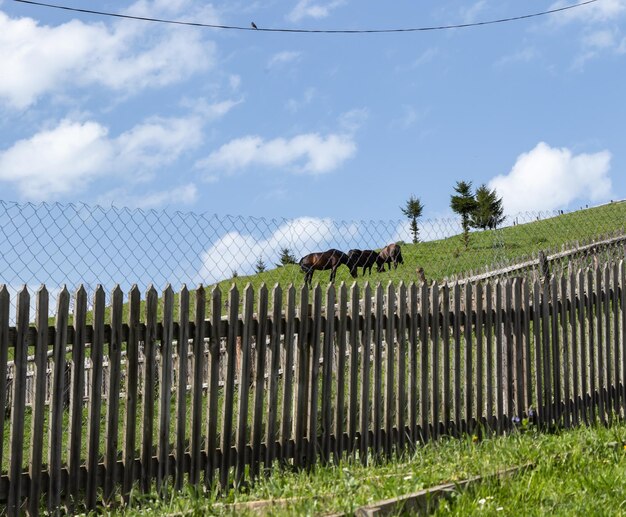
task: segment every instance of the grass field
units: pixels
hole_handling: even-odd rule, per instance
[[[243,503],[262,500],[285,500],[284,504],[267,507],[267,515],[321,515],[333,513],[352,514],[358,507],[416,491],[445,482],[459,481],[476,475],[487,475],[510,467],[532,463],[534,467],[506,480],[487,482],[460,493],[439,506],[436,515],[622,515],[626,513],[626,425],[622,422],[607,428],[599,425],[543,435],[532,428],[520,428],[519,432],[483,441],[470,437],[463,440],[446,440],[425,445],[410,455],[381,465],[366,468],[348,460],[339,466],[319,467],[312,473],[276,471],[246,489],[218,498],[213,494],[194,494],[188,491],[161,501],[152,496],[139,499],[121,514],[130,516],[151,513],[162,515],[259,515],[259,510],[247,510]]]

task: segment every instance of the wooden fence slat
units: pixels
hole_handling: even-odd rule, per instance
[[[295,447],[294,460],[294,465],[300,467],[305,465],[308,452],[304,443],[307,431],[308,399],[309,351],[308,342],[309,326],[309,288],[305,285],[301,287],[300,296],[299,326],[298,330],[297,347],[296,394],[296,398],[294,406],[294,443]]]
[[[332,421],[332,396],[334,341],[335,327],[335,289],[333,284],[328,284],[326,291],[325,303],[326,311],[326,319],[325,323],[322,354],[323,358],[322,373],[321,400],[321,453],[323,463],[329,462],[331,451]]]
[[[421,352],[420,357],[421,391],[420,396],[421,406],[420,410],[421,422],[421,439],[424,444],[430,439],[430,394],[429,377],[431,373],[429,366],[429,354],[430,352],[428,332],[430,307],[429,306],[429,286],[424,282],[421,287],[421,298],[420,341]]]
[[[515,415],[515,380],[514,376],[515,370],[515,360],[514,321],[513,292],[513,284],[510,278],[505,279],[504,291],[505,303],[504,328],[505,338],[503,356],[504,365],[503,370],[505,376],[504,385],[506,397],[505,402],[505,411],[506,415],[505,420],[506,427],[510,428],[512,424],[512,420]]]
[[[524,371],[523,380],[525,388],[524,399],[524,409],[528,416],[532,402],[532,388],[533,384],[532,373],[532,345],[533,341],[530,328],[532,316],[531,310],[532,294],[532,287],[530,282],[526,277],[523,281],[523,341]]]
[[[172,377],[173,326],[174,293],[169,283],[163,293],[163,333],[161,341],[160,352],[161,369],[159,383],[160,398],[159,411],[159,426],[157,448],[158,463],[157,476],[157,492],[163,493],[168,482],[169,474],[170,436]]]
[[[375,316],[375,323],[373,329],[373,377],[372,390],[370,394],[370,399],[372,403],[373,452],[377,458],[382,450],[382,423],[384,400],[384,395],[382,389],[382,361],[383,343],[384,311],[383,288],[379,282],[376,287]]]
[[[580,349],[581,353],[580,358],[581,382],[582,416],[585,423],[589,424],[589,417],[590,413],[589,400],[588,365],[587,357],[588,353],[587,348],[586,313],[589,295],[585,280],[585,271],[581,269],[579,272],[579,282],[578,286],[579,292],[578,302],[579,314],[578,314],[580,330]]]
[[[227,489],[229,486],[229,472],[232,465],[231,450],[233,438],[233,413],[235,382],[235,377],[237,365],[237,341],[239,314],[239,293],[234,283],[229,292],[229,309],[225,359],[226,367],[224,386],[224,399],[222,423],[221,448],[221,455],[220,482],[222,489]],[[215,289],[213,299],[215,302]],[[215,328],[211,329],[215,332]]]
[[[561,339],[559,331],[560,302],[559,295],[559,288],[556,276],[553,276],[550,283],[551,301],[551,311],[550,315],[552,324],[552,336],[551,351],[554,401],[553,406],[554,418],[557,425],[562,425],[562,404],[563,398],[562,391],[561,370],[562,354]]]
[[[626,410],[626,263],[622,259],[619,264],[620,288],[620,314],[621,324],[620,341],[621,345],[620,350],[620,361],[622,366],[621,375],[621,385],[622,409]]]
[[[276,284],[272,292],[272,311],[270,342],[268,348],[268,362],[270,369],[268,381],[267,413],[266,442],[266,455],[264,460],[266,469],[270,469],[275,458],[279,457],[276,447],[277,438],[276,427],[276,421],[279,409],[278,404],[278,392],[280,363],[282,308],[282,290],[279,284]],[[283,375],[286,375],[286,370],[283,368]]]
[[[602,282],[602,270],[597,264],[594,269],[595,283],[595,299],[597,350],[597,389],[598,411],[599,416],[602,423],[606,425],[606,395],[605,380],[606,374],[604,348],[604,325],[603,321],[605,300]]]
[[[493,375],[494,356],[493,343],[493,289],[491,283],[487,283],[485,290],[486,307],[485,328],[486,358],[486,408],[487,426],[490,434],[495,428],[494,412]]]
[[[364,286],[363,329],[361,343],[361,394],[360,417],[360,433],[359,448],[362,465],[367,465],[368,461],[369,433],[370,411],[370,362],[372,311],[371,302],[371,289],[368,281]]]
[[[125,503],[129,501],[131,490],[138,473],[135,468],[137,429],[138,393],[139,373],[139,346],[141,299],[139,287],[134,283],[129,293],[128,333],[126,363],[126,400],[124,426],[124,448],[123,452],[124,464],[124,476],[122,493]]]
[[[475,414],[476,420],[481,427],[485,425],[486,421],[484,417],[484,344],[483,340],[484,332],[483,289],[482,283],[478,282],[475,287],[475,294],[476,320],[475,324],[476,346],[476,409]]]
[[[465,376],[464,397],[465,419],[465,431],[472,434],[474,430],[473,417],[473,391],[474,387],[473,374],[473,331],[472,326],[474,302],[472,284],[465,284],[465,307],[464,330],[464,370]]]
[[[246,453],[248,437],[249,402],[251,373],[250,369],[251,342],[253,327],[254,297],[254,290],[249,282],[244,291],[243,326],[243,330],[241,338],[239,374],[238,409],[235,474],[235,487],[239,487],[244,478],[246,461]]]
[[[6,284],[0,285],[0,408],[5,409],[8,403],[7,396],[7,375],[8,365],[9,333],[10,297]],[[5,418],[0,418],[0,469],[3,468],[4,453],[5,445]]]
[[[44,419],[47,371],[48,329],[49,297],[47,289],[42,285],[37,293],[37,301],[35,321],[37,332],[34,357],[35,369],[35,397],[33,401],[31,434],[30,445],[31,457],[29,467],[30,485],[28,507],[29,514],[35,516],[39,514],[40,506],[40,499],[42,488],[42,467],[44,432]],[[4,321],[0,325],[0,330]],[[0,465],[2,464],[0,455]]]
[[[192,457],[192,468],[190,472],[190,482],[195,485],[200,484],[202,437],[203,425],[206,431],[206,459],[204,483],[207,489],[211,489],[214,483],[215,471],[220,464],[217,454],[217,432],[219,424],[218,417],[219,373],[221,340],[220,329],[222,318],[222,293],[219,287],[215,285],[210,294],[211,309],[209,333],[207,337],[205,321],[207,302],[207,292],[201,284],[196,290],[195,297],[194,333],[192,344],[193,352],[193,381],[191,398],[192,408],[192,423],[190,448]],[[203,380],[205,368],[205,340],[209,338],[208,344],[207,369],[208,376],[207,383],[207,409],[206,422],[203,418],[202,398],[203,394]],[[225,397],[227,383],[223,389]]]
[[[288,460],[293,424],[292,403],[294,387],[293,382],[295,366],[294,361],[294,343],[296,316],[296,307],[295,298],[296,292],[293,284],[290,284],[287,294],[286,325],[284,338],[283,351],[284,360],[283,375],[283,390],[282,411],[280,441],[281,445],[280,450],[280,458],[283,463]]]
[[[497,430],[499,434],[504,430],[504,395],[506,387],[504,383],[503,358],[503,321],[502,294],[503,286],[498,280],[495,286],[495,295],[496,299],[495,308],[495,342],[496,352],[495,356],[496,364],[496,377],[495,388],[496,392]]]
[[[571,425],[571,418],[573,411],[571,403],[571,393],[570,386],[571,382],[570,359],[570,351],[571,347],[568,329],[568,303],[570,299],[567,287],[567,279],[565,275],[562,275],[560,281],[560,312],[562,340],[561,355],[562,359],[562,391],[564,399],[563,409],[564,425],[568,429]]]
[[[319,395],[320,359],[321,352],[322,316],[322,290],[318,283],[314,289],[313,300],[312,327],[312,332],[309,332],[309,340],[308,344],[309,354],[309,400],[307,420],[308,424],[308,437],[307,466],[313,466],[316,462],[319,450],[318,437]]]
[[[407,290],[404,283],[400,281],[398,295],[398,320],[397,331],[398,353],[397,393],[396,418],[396,425],[398,434],[397,443],[397,447],[400,452],[404,451],[406,444],[406,417],[405,419],[407,397],[406,388],[406,355],[407,351],[406,342],[406,326],[407,304]]]
[[[453,289],[454,305],[453,330],[454,334],[454,407],[455,423],[454,421],[455,436],[459,436],[463,433],[462,422],[462,416],[461,395],[462,391],[461,370],[461,295],[459,282],[455,282]]]
[[[612,341],[611,332],[612,328],[611,313],[611,279],[609,266],[605,263],[604,267],[603,298],[604,322],[605,328],[604,332],[605,342],[599,346],[605,346],[605,351],[604,355],[605,363],[605,375],[602,377],[605,384],[605,412],[607,413],[608,423],[612,422],[613,397],[612,390],[612,373],[613,371],[611,358],[612,354]]]
[[[105,502],[111,502],[115,488],[118,451],[119,419],[119,395],[121,384],[121,364],[122,336],[123,292],[118,284],[112,292],[111,323],[111,335],[109,345],[109,385],[107,411],[107,421],[105,433],[106,438],[105,457],[105,469],[104,498]]]
[[[433,438],[438,439],[440,435],[440,380],[441,376],[440,359],[440,328],[439,287],[435,282],[431,287],[431,306],[432,320],[431,324],[432,368],[432,372],[431,376],[432,382],[432,422]]]
[[[25,408],[26,374],[28,351],[28,340],[30,296],[25,285],[18,294],[16,316],[16,338],[14,352],[13,398],[11,412],[11,423],[9,447],[10,453],[9,476],[9,492],[6,510],[8,515],[20,515],[23,478],[22,479],[23,465],[24,433],[25,423]]]
[[[265,386],[265,368],[267,351],[268,347],[267,343],[268,325],[268,291],[266,285],[262,284],[259,290],[258,305],[257,310],[258,314],[257,319],[257,332],[255,338],[255,351],[256,365],[254,378],[252,380],[253,387],[252,391],[253,395],[251,443],[250,475],[255,478],[260,471],[261,453],[261,446],[263,435],[264,398]]]
[[[574,271],[572,270],[569,277],[569,292],[570,298],[569,317],[571,341],[571,354],[572,396],[573,400],[572,415],[572,422],[574,426],[578,426],[579,422],[581,409],[580,396],[580,372],[579,365],[580,349],[578,341],[578,320],[577,313],[580,295],[577,283],[577,277]]]
[[[183,488],[184,476],[186,470],[185,459],[187,431],[187,399],[189,339],[189,324],[190,306],[189,291],[186,285],[183,284],[179,293],[179,328],[177,346],[178,370],[177,378],[176,427],[175,456],[176,460],[175,483],[175,489],[180,490]]]
[[[450,290],[447,282],[442,285],[442,333],[443,373],[443,417],[445,433],[449,435],[452,433],[452,424],[451,420],[452,408],[451,385],[450,368],[451,370],[450,323]]]
[[[588,338],[589,370],[590,390],[591,420],[595,423],[598,415],[597,382],[596,358],[597,356],[595,326],[594,314],[597,309],[597,294],[595,291],[594,276],[592,268],[587,270],[587,292]]]
[[[409,434],[412,445],[417,441],[418,437],[417,433],[418,417],[418,362],[417,358],[418,354],[418,291],[416,283],[411,283],[409,290],[409,381],[408,404],[408,413],[410,430]]]
[[[150,491],[152,480],[152,459],[154,419],[154,392],[148,388],[156,385],[156,359],[157,313],[158,294],[155,288],[151,285],[146,294],[145,310],[146,318],[146,325],[144,347],[143,353],[144,357],[143,403],[142,424],[141,455],[141,489],[145,494]]]
[[[514,317],[514,358],[515,400],[515,412],[512,414],[521,420],[525,411],[524,394],[524,350],[523,327],[522,280],[517,278],[513,280],[514,303],[513,305]]]
[[[348,321],[348,298],[346,284],[342,282],[339,290],[338,319],[336,332],[337,352],[336,356],[337,360],[336,375],[337,381],[335,422],[334,431],[335,441],[333,453],[336,462],[342,458],[345,446],[344,435],[347,435],[347,428],[344,422],[345,418],[345,404],[346,366],[347,339]]]
[[[620,387],[620,346],[622,341],[620,334],[619,290],[619,267],[618,263],[613,263],[612,274],[612,299],[611,303],[612,307],[613,335],[613,363],[614,370],[612,373],[612,380],[614,403],[613,411],[619,416],[620,410],[623,400]]]
[[[76,499],[79,491],[83,421],[83,407],[85,364],[85,339],[86,327],[87,293],[82,284],[75,293],[74,318],[73,325],[75,330],[71,364],[71,378],[69,408],[68,467],[68,494],[72,500]]]
[[[393,285],[390,281],[387,288],[387,305],[384,317],[386,321],[385,334],[385,377],[384,400],[384,449],[386,457],[390,459],[394,443],[394,427],[395,421],[394,416],[395,396],[395,343],[396,293]],[[383,395],[382,391],[379,395]]]
[[[349,369],[348,424],[348,450],[351,455],[354,451],[356,446],[356,439],[359,426],[358,414],[359,402],[358,380],[359,368],[359,323],[360,319],[359,288],[355,281],[350,288],[350,304],[349,327],[350,338],[349,341],[350,365]]]
[[[69,301],[69,292],[65,286],[58,295],[57,302],[55,329],[55,339],[53,349],[53,374],[51,382],[51,386],[48,451],[49,488],[48,493],[48,511],[56,510],[60,506],[61,496],[61,473],[63,418],[63,402],[65,371],[65,349],[67,342],[67,336]]]
[[[552,383],[552,376],[553,372],[550,358],[551,334],[551,320],[550,316],[551,304],[550,289],[549,282],[545,281],[542,290],[542,357],[544,380],[543,378],[544,394],[544,411],[546,418],[545,422],[550,426],[553,422]]]

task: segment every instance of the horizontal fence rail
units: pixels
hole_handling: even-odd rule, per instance
[[[160,295],[150,287],[143,296],[135,285],[125,298],[119,286],[108,294],[99,286],[90,301],[83,286],[72,295],[65,289],[56,294],[55,321],[48,318],[50,295],[44,286],[32,294],[25,287],[16,296],[16,325],[9,325],[10,294],[6,286],[0,287],[0,400],[5,414],[0,420],[0,499],[10,514],[79,507],[92,508],[131,497],[131,490],[159,492],[186,484],[229,487],[254,478],[277,462],[303,468],[353,455],[365,463],[390,456],[445,435],[505,433],[528,421],[541,426],[572,426],[597,420],[607,422],[624,411],[625,393],[626,268],[622,260],[553,276],[543,281],[520,278],[489,282],[345,286],[252,288],[174,290],[168,286]]]

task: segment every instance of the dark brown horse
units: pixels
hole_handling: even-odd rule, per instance
[[[312,286],[312,278],[314,270],[326,270],[331,269],[330,282],[334,282],[337,268],[342,264],[348,265],[348,255],[337,249],[332,249],[322,252],[317,252],[309,254],[303,257],[299,262],[301,269],[305,274],[305,285]],[[354,273],[352,276],[357,277]]]
[[[371,276],[371,272],[372,266],[377,263],[379,254],[376,250],[365,250],[353,249],[348,251],[348,261],[347,265],[350,270],[351,275],[355,278],[358,276],[358,267],[363,267],[363,276],[365,276],[366,268]]]
[[[391,270],[392,264],[397,270],[398,264],[403,264],[403,259],[400,245],[393,243],[382,249],[378,256],[377,262],[378,272],[385,271],[385,264],[389,263],[389,270]]]

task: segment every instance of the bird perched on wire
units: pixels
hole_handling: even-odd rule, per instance
[[[257,29],[258,31],[258,29],[257,25],[253,22],[251,22],[251,26],[253,29]]]

